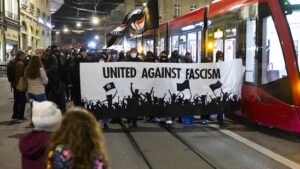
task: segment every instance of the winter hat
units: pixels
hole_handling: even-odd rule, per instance
[[[32,121],[34,125],[36,130],[53,131],[55,131],[59,126],[62,119],[62,114],[60,110],[57,107],[55,103],[49,101],[39,102],[33,101],[32,104]]]

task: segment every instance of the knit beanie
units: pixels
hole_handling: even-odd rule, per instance
[[[36,130],[41,130],[53,132],[54,131],[58,128],[61,122],[62,118],[62,114],[60,110],[57,107],[55,103],[49,101],[39,102],[33,101],[32,104],[32,121],[34,125]]]

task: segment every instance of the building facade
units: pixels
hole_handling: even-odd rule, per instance
[[[51,16],[50,12],[51,2],[50,0],[20,0],[20,49],[25,50],[26,50],[30,47],[32,48],[31,53],[34,53],[36,49],[41,48],[47,48],[51,43]]]
[[[16,53],[11,51],[15,51],[19,49],[19,32],[20,28],[19,24],[19,1],[17,0],[1,0],[0,3],[1,7],[0,18],[0,62],[5,62],[9,60],[14,54],[14,53]]]
[[[162,23],[169,21],[173,19],[191,12],[195,10],[203,7],[207,5],[212,3],[213,0],[158,0],[159,10],[159,22]],[[133,8],[137,6],[141,6],[149,0],[125,0],[124,2],[125,4],[125,8],[127,14],[132,8]]]

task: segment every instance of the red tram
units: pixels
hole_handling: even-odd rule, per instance
[[[257,123],[294,132],[300,132],[300,59],[299,55],[300,49],[300,0],[222,0],[206,7],[197,10],[193,12],[160,25],[158,29],[145,32],[141,37],[137,38],[127,39],[126,44],[129,47],[136,47],[138,43],[142,51],[153,51],[160,52],[164,50],[170,52],[176,50],[181,54],[191,53],[195,62],[208,61],[215,62],[216,58],[216,52],[219,50],[223,51],[225,61],[237,58],[241,58],[246,68],[245,76],[242,91],[242,113],[238,115],[251,119]]]

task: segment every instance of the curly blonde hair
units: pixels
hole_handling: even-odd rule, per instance
[[[72,169],[92,169],[94,166],[94,161],[97,156],[101,158],[107,169],[108,165],[107,155],[104,150],[103,141],[103,137],[100,125],[92,114],[85,109],[78,107],[74,107],[65,113],[61,124],[59,129],[54,133],[50,142],[49,149],[50,151],[55,149],[58,145],[63,145],[71,151],[73,160],[72,163]]]

